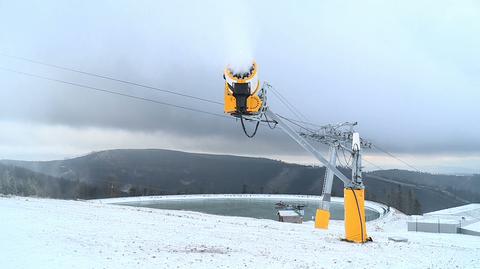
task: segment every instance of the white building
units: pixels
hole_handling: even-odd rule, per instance
[[[281,222],[300,223],[304,222],[303,221],[303,218],[300,213],[293,210],[279,210],[277,214],[278,216],[278,220]]]
[[[480,236],[480,204],[470,204],[466,205],[427,213],[421,216],[411,216],[407,222],[408,231],[429,232],[436,233],[459,233]]]

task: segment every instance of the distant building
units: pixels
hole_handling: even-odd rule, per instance
[[[457,233],[480,236],[480,204],[470,204],[466,205],[427,213],[421,216],[411,216],[407,222],[408,231],[429,232],[434,233]]]

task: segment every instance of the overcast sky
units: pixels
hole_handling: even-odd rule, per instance
[[[260,68],[260,80],[269,82],[303,113],[309,121],[321,124],[358,120],[360,134],[421,169],[436,172],[480,172],[480,164],[480,4],[476,1],[234,1],[77,1],[0,1],[0,52],[123,79],[223,102],[223,69],[227,63],[238,64],[255,58]],[[223,153],[269,157],[293,162],[314,163],[313,159],[280,131],[262,127],[254,140],[245,137],[237,121],[209,116],[25,76],[0,70],[0,159],[46,160],[76,156],[98,150],[116,148],[162,148],[201,152]],[[222,114],[222,106],[200,102],[0,56],[0,68],[6,68],[154,99]],[[408,168],[398,161],[372,151],[365,151],[365,158],[384,168]],[[269,101],[276,112],[287,115],[289,111],[272,95]]]

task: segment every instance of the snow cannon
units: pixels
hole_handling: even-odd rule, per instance
[[[254,61],[249,68],[241,70],[236,70],[229,66],[226,67],[224,73],[225,84],[224,105],[224,111],[232,116],[239,117],[251,115],[260,115],[263,102],[260,96],[259,98],[260,86],[257,74],[257,65]]]

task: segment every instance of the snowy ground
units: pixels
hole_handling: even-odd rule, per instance
[[[274,221],[235,217],[224,217],[191,212],[172,211],[103,204],[95,202],[69,201],[14,197],[0,197],[0,268],[333,268],[480,268],[480,241],[478,237],[455,234],[435,234],[406,232],[406,216],[395,213],[389,214],[382,219],[368,223],[368,231],[375,241],[364,245],[347,243],[339,240],[343,235],[343,222],[332,221],[329,231],[313,229],[313,223],[295,224],[278,223]],[[400,236],[408,238],[409,243],[396,243],[388,240],[388,236]]]

